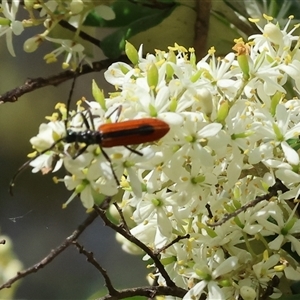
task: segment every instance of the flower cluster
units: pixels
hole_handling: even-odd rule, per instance
[[[97,101],[86,102],[89,110],[83,110],[81,106],[68,117],[68,126],[80,131],[98,127],[102,122],[115,121],[116,116],[113,112],[121,105],[120,120],[154,117],[165,121],[170,127],[170,132],[157,142],[147,145],[140,145],[136,148],[143,156],[122,147],[99,149],[99,145],[90,145],[85,152],[73,160],[72,155],[78,151],[78,145],[59,143],[51,150],[32,162],[35,171],[52,168],[55,156],[62,161],[55,166],[64,165],[70,174],[63,179],[68,189],[75,189],[72,198],[79,193],[85,207],[90,208],[100,200],[98,194],[113,195],[119,190],[113,172],[120,181],[120,188],[124,190],[120,206],[124,212],[124,216],[131,218],[131,233],[152,249],[158,250],[172,242],[178,236],[189,236],[161,251],[161,260],[173,281],[179,286],[190,290],[183,299],[198,299],[203,292],[210,299],[257,299],[266,294],[276,278],[300,279],[300,266],[290,253],[300,255],[300,241],[294,236],[300,232],[300,221],[297,216],[295,200],[300,196],[300,183],[299,139],[300,131],[300,100],[290,86],[300,89],[300,65],[299,36],[293,36],[294,29],[288,32],[288,25],[282,30],[268,18],[267,24],[259,30],[263,33],[249,37],[249,43],[237,39],[234,48],[238,54],[230,53],[223,58],[217,58],[213,47],[204,58],[197,62],[193,49],[188,50],[175,44],[168,52],[156,51],[156,55],[148,54],[145,58],[128,43],[125,51],[134,66],[121,62],[111,65],[105,74],[106,80],[118,89],[106,99],[94,83],[93,92]],[[39,135],[30,141],[38,151],[44,150],[65,134],[64,122],[56,119],[41,126]],[[270,199],[264,199],[216,228],[208,226],[256,199],[267,194],[278,178],[287,188]],[[135,246],[123,241],[125,251],[137,253]],[[280,295],[280,288],[273,285],[271,292],[275,296]],[[158,283],[163,286],[166,280],[156,272]],[[66,116],[64,108],[62,114]]]
[[[75,69],[83,59],[90,63],[85,57],[87,51],[79,38],[79,35],[85,20],[90,12],[97,13],[98,16],[105,20],[110,20],[116,18],[113,11],[108,5],[114,0],[100,0],[96,1],[84,0],[73,0],[61,1],[57,0],[41,1],[28,0],[23,2],[28,13],[28,19],[21,21],[16,20],[16,16],[19,9],[20,0],[9,1],[3,0],[0,6],[0,37],[5,34],[8,49],[11,55],[15,56],[12,40],[13,34],[20,35],[25,28],[43,25],[44,31],[31,37],[25,41],[23,48],[25,52],[35,52],[42,42],[47,41],[55,44],[56,49],[43,57],[47,63],[56,62],[58,56],[63,54],[65,57],[62,67],[67,69],[70,65]],[[76,30],[70,39],[70,33],[68,38],[57,38],[59,30],[61,31],[60,36],[63,36],[62,28],[58,29],[62,21],[66,22]]]

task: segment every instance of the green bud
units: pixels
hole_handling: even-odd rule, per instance
[[[178,104],[177,99],[174,97],[172,97],[170,102],[169,109],[171,112],[176,112],[176,111]]]
[[[166,67],[166,80],[169,81],[173,78],[174,72],[174,71],[173,67],[169,64],[167,64]]]
[[[78,14],[83,10],[84,6],[83,2],[80,0],[73,0],[72,2],[71,0],[70,7],[71,13],[75,15],[76,14]]]
[[[9,26],[11,23],[12,22],[8,19],[1,17],[0,18],[0,25],[5,26]]]
[[[241,69],[243,73],[243,76],[244,80],[248,80],[250,77],[249,71],[251,70],[249,68],[248,55],[244,54],[237,56],[237,60]]]
[[[231,135],[231,139],[234,140],[241,138],[246,138],[254,134],[254,132],[250,130],[249,131],[233,134]]]
[[[201,183],[205,181],[205,176],[204,175],[200,175],[196,177],[193,177],[191,180],[193,184],[196,184]]]
[[[129,71],[129,69],[124,66],[126,65],[120,64],[119,63],[120,70],[121,70],[123,74],[127,74]]]
[[[217,117],[216,121],[220,123],[223,123],[228,115],[229,111],[229,101],[227,100],[223,100],[221,104],[217,113]]]
[[[190,78],[191,82],[195,83],[200,77],[203,72],[202,70],[199,70],[193,74]]]
[[[151,117],[157,117],[157,111],[155,107],[156,106],[154,106],[151,104],[150,103],[148,109],[149,107],[149,113]]]
[[[86,187],[89,183],[89,181],[87,180],[83,180],[77,187],[76,185],[75,192],[77,194],[78,194],[82,192]]]
[[[239,188],[238,187],[234,187],[233,190],[233,195],[234,199],[239,199],[241,196],[241,192]]]
[[[210,237],[213,238],[217,237],[217,233],[214,231],[216,230],[214,230],[210,227],[206,226],[205,229],[205,230]]]
[[[94,98],[100,105],[102,109],[106,110],[106,106],[104,94],[102,89],[101,91],[100,89],[94,79],[92,82],[92,94]]]
[[[282,227],[281,234],[283,235],[287,235],[289,231],[290,231],[296,222],[298,220],[295,218],[291,218],[285,225],[283,229]]]
[[[30,53],[34,52],[38,47],[41,44],[42,40],[40,37],[40,35],[36,36],[35,36],[28,39],[24,42],[23,49],[25,52]]]
[[[237,223],[235,224],[241,228],[244,228],[244,225],[241,221],[238,216],[234,218],[234,222]]]
[[[156,198],[153,198],[155,199],[151,199],[153,200],[151,201],[153,205],[157,207],[161,206],[162,203],[160,199]]]
[[[158,70],[155,64],[153,63],[152,63],[147,72],[147,79],[148,85],[150,88],[151,89],[155,89],[158,83]]]
[[[134,162],[129,161],[125,161],[123,164],[123,165],[125,169],[133,167],[135,164]]]
[[[210,281],[212,279],[211,275],[206,272],[203,271],[199,269],[196,269],[195,272],[202,280]]]
[[[27,10],[32,10],[34,5],[36,1],[37,0],[24,0],[24,4]]]
[[[232,283],[230,279],[221,279],[223,280],[219,280],[218,283],[220,285],[223,287],[228,287],[232,286]]]
[[[195,137],[191,135],[185,137],[186,142],[191,143],[195,142]]]
[[[160,260],[163,265],[166,266],[172,263],[177,261],[177,260],[176,256],[170,256],[172,257],[167,257]]]
[[[275,134],[278,141],[283,141],[284,139],[284,137],[281,132],[279,128],[276,123],[273,123],[273,129]]]
[[[176,57],[175,53],[171,50],[170,50],[168,54],[167,61],[172,62],[175,64],[177,60]]]
[[[233,213],[235,210],[235,208],[231,205],[225,203],[224,206],[225,210],[230,213]]]
[[[272,116],[275,116],[276,112],[277,105],[278,105],[283,95],[281,92],[277,91],[272,97],[271,99],[270,114],[271,112]]]
[[[190,62],[193,67],[195,67],[197,62],[196,57],[196,55],[194,51],[193,50],[190,54]]]
[[[127,56],[132,63],[133,65],[137,65],[139,60],[138,53],[136,49],[132,44],[127,41],[126,40],[125,48],[125,52]]]

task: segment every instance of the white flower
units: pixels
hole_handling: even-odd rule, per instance
[[[194,287],[190,289],[183,299],[189,300],[190,299],[198,299],[207,287],[207,299],[213,300],[216,299],[226,299],[221,287],[218,284],[218,279],[227,274],[230,274],[238,265],[238,261],[236,257],[230,257],[222,262],[214,268],[210,265],[210,261],[208,266],[202,266],[196,265],[194,266],[195,272],[190,278],[195,278],[201,280]]]
[[[293,235],[300,232],[300,220],[298,220],[294,217],[297,205],[295,207],[292,213],[290,214],[289,219],[285,220],[283,216],[283,213],[275,203],[270,203],[266,208],[261,210],[260,213],[262,215],[265,210],[265,214],[262,216],[258,216],[257,219],[258,223],[264,226],[265,230],[269,231],[271,236],[275,234],[278,236],[270,242],[269,241],[269,246],[271,249],[278,250],[287,242],[290,242],[292,250],[297,252],[298,255],[300,255],[300,243],[298,239]],[[275,224],[273,221],[272,223],[270,217],[277,222]]]
[[[50,53],[46,54],[44,57],[47,63],[51,63],[56,61],[58,56],[62,54],[65,54],[65,58],[63,64],[63,68],[68,68],[71,62],[73,68],[76,69],[76,68],[83,59],[85,59],[88,64],[91,64],[87,58],[85,58],[84,50],[84,46],[71,40],[63,39],[59,39],[47,37],[45,37],[45,39],[51,42],[56,43],[62,45]]]
[[[15,20],[19,5],[20,1],[18,0],[11,1],[3,0],[2,3],[2,12],[7,20],[3,19],[0,22],[0,36],[4,35],[5,33],[6,37],[6,41],[7,45],[9,51],[12,56],[16,56],[14,51],[12,41],[12,34],[19,35],[23,32],[24,29],[21,21]]]
[[[107,195],[119,193],[120,207],[130,212],[128,226],[132,234],[151,249],[160,250],[160,259],[171,277],[181,288],[190,289],[184,299],[199,298],[203,292],[208,299],[236,299],[242,296],[252,300],[255,294],[263,293],[274,276],[297,277],[299,266],[294,260],[295,267],[289,268],[282,264],[281,260],[292,261],[291,253],[285,252],[285,257],[279,257],[278,252],[283,245],[289,246],[300,255],[300,244],[297,239],[300,228],[298,217],[288,205],[286,199],[297,199],[300,194],[300,161],[298,152],[300,148],[300,101],[287,94],[289,80],[299,81],[298,61],[300,57],[299,44],[292,44],[295,39],[292,33],[271,24],[263,28],[265,35],[252,36],[254,41],[244,46],[245,53],[229,54],[223,59],[216,59],[213,49],[197,64],[194,51],[176,45],[167,52],[159,51],[142,58],[141,51],[135,53],[134,67],[121,62],[113,64],[105,73],[106,80],[115,86],[116,91],[105,99],[102,93],[97,99],[102,105],[92,101],[87,103],[89,111],[79,105],[76,113],[65,116],[68,131],[55,129],[49,123],[33,141],[38,151],[42,151],[60,139],[49,154],[58,154],[69,174],[63,181],[73,193],[69,200],[79,194],[85,207],[89,208],[98,203]],[[116,121],[133,120],[147,117],[157,118],[168,123],[171,131],[159,140],[146,144],[139,144],[140,132],[133,127],[129,141],[137,145],[131,151],[122,146],[130,146],[122,135],[122,126],[118,126],[117,136],[111,137]],[[36,170],[46,168],[50,164],[46,153],[32,163]],[[281,180],[287,189],[276,193],[277,179]],[[155,275],[160,286],[167,283],[159,272]],[[123,247],[126,251],[137,252],[123,240]],[[105,133],[111,139],[110,143],[105,143]],[[65,45],[69,54],[73,45]],[[275,288],[273,298],[281,292]],[[263,248],[255,248],[258,241]],[[101,127],[103,123],[109,123],[107,127]],[[180,235],[179,241],[171,244]],[[155,135],[155,125],[152,129]]]

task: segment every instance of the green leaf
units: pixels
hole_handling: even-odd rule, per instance
[[[159,10],[158,9],[152,10],[152,12],[145,16],[141,16],[138,12],[135,17],[130,24],[119,29],[113,33],[102,40],[101,44],[101,48],[106,56],[110,58],[116,58],[120,56],[124,49],[126,40],[135,35],[146,30],[155,26],[162,22],[164,19],[168,17],[177,6],[178,5],[173,5],[171,8]],[[138,19],[136,18],[137,14],[139,17]]]
[[[148,7],[145,0],[142,5],[129,1],[122,0],[118,0],[112,4],[111,7],[115,13],[116,17],[112,20],[104,20],[94,11],[88,14],[84,23],[84,25],[88,26],[101,27],[113,28],[127,26],[136,19],[140,19],[159,12],[163,10],[167,10],[172,9],[176,6],[174,0],[161,0],[157,2],[162,3],[164,8],[154,8],[150,7],[150,2]]]
[[[300,140],[298,137],[297,139],[291,138],[293,139],[289,139],[285,141],[296,151],[298,151],[300,148]]]

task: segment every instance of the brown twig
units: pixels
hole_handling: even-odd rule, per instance
[[[190,236],[191,235],[187,234],[184,236],[178,236],[172,241],[168,244],[161,248],[155,251],[154,252],[155,255],[157,255],[164,251],[173,245],[181,240],[190,238]]]
[[[197,0],[196,3],[196,10],[197,16],[195,24],[194,46],[197,57],[202,57],[206,54],[207,48],[207,43],[209,28],[209,22],[211,15],[212,0]]]
[[[62,83],[70,79],[74,79],[74,71],[68,70],[58,74],[50,76],[47,78],[37,77],[39,78],[28,79],[24,84],[9,91],[0,96],[0,104],[8,102],[17,102],[18,98],[25,94],[46,86],[57,86]],[[87,64],[82,66],[81,71],[77,75],[80,76],[93,72],[98,72],[106,69],[114,62],[118,61],[129,62],[124,55],[117,60],[110,59],[106,59],[101,61],[94,62],[91,67]]]
[[[117,210],[120,216],[122,222],[121,225],[122,227],[123,225],[124,231],[125,229],[128,233],[130,230],[127,224],[122,211],[118,204],[115,201],[113,204]]]
[[[117,291],[117,295],[107,295],[101,298],[95,299],[98,300],[112,300],[123,299],[135,296],[142,296],[146,297],[150,299],[154,299],[156,296],[163,295],[168,295],[180,298],[183,298],[187,291],[179,287],[175,286],[176,287],[160,286],[149,286],[147,287],[142,287],[126,289],[119,291]]]
[[[110,221],[107,217],[104,210],[95,205],[94,208],[102,219],[104,221],[105,225],[111,228],[116,232],[117,232],[123,236],[128,240],[136,245],[146,253],[153,261],[156,267],[166,282],[166,285],[170,287],[176,287],[176,285],[171,279],[165,269],[163,265],[160,261],[158,255],[155,255],[150,248],[149,249],[146,245],[136,238],[128,231],[124,228],[123,224],[118,226]]]
[[[101,48],[101,41],[91,36],[83,31],[80,31],[79,34],[80,37],[85,40],[100,48]],[[59,23],[60,25],[66,29],[70,30],[71,32],[75,32],[78,30],[75,27],[65,20],[61,20]]]
[[[73,243],[77,248],[81,254],[85,255],[87,257],[87,261],[91,263],[102,275],[105,281],[105,284],[108,290],[110,295],[117,295],[118,293],[118,291],[114,288],[110,279],[108,275],[106,270],[103,268],[101,266],[95,259],[93,253],[91,252],[86,251],[83,246],[78,243],[77,241],[73,241]]]
[[[255,207],[259,202],[266,200],[268,201],[273,197],[278,195],[278,191],[286,192],[289,189],[278,179],[277,178],[275,184],[271,187],[268,189],[269,193],[266,194],[261,196],[257,196],[254,200],[244,205],[232,213],[228,214],[225,214],[223,218],[217,222],[213,223],[206,222],[207,226],[214,227],[219,226],[223,224],[229,220],[235,217],[246,210],[251,207]]]
[[[9,280],[7,282],[0,286],[0,290],[4,288],[10,288],[13,283],[30,274],[38,271],[47,265],[62,252],[79,237],[86,228],[97,218],[98,214],[94,211],[89,214],[89,215],[83,223],[79,225],[77,229],[60,245],[56,248],[52,250],[51,251],[46,257],[39,262],[27,269],[23,271],[17,273],[17,275]]]

